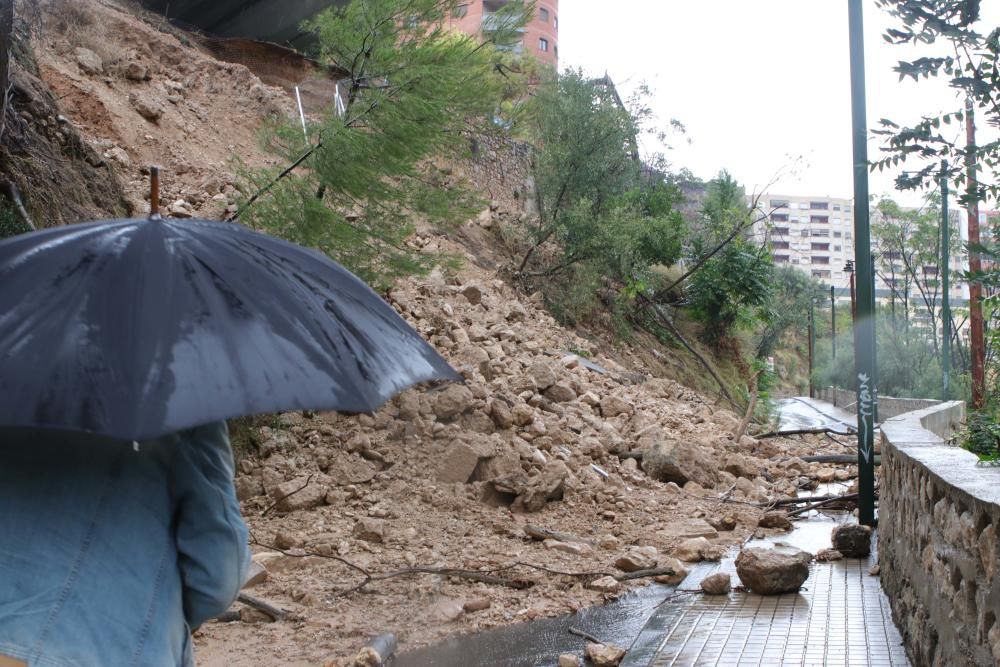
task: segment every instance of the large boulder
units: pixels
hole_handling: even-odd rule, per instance
[[[812,556],[808,553],[791,547],[769,548],[745,548],[738,556],[735,563],[738,576],[745,587],[758,594],[771,595],[797,591],[809,576],[809,563]]]
[[[702,580],[700,585],[703,592],[709,595],[727,595],[731,590],[731,578],[729,574],[720,572],[711,575]]]
[[[706,488],[714,487],[718,479],[716,471],[717,465],[703,449],[694,443],[660,438],[644,451],[642,466],[645,473],[655,479],[665,482],[673,482],[681,486],[693,481]]]
[[[869,556],[871,549],[871,539],[872,533],[870,527],[854,524],[842,524],[833,529],[832,537],[833,548],[841,553],[846,558],[863,558]]]

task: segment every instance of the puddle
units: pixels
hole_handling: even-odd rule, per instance
[[[556,664],[561,653],[582,654],[586,640],[567,632],[571,626],[610,642],[627,647],[633,642],[655,610],[675,587],[654,584],[628,593],[617,600],[602,606],[585,609],[571,615],[528,622],[469,635],[458,636],[425,648],[401,654],[390,663],[392,667],[546,667]]]

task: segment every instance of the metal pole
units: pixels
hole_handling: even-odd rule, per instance
[[[972,408],[981,410],[985,405],[985,387],[984,364],[985,357],[984,324],[982,309],[982,284],[972,279],[969,283],[970,297],[969,301],[970,315],[970,356],[972,380]],[[967,133],[966,160],[968,204],[968,222],[969,244],[973,246],[980,243],[978,216],[978,182],[976,172],[976,156],[974,107],[971,97],[966,99],[966,127]],[[981,269],[981,262],[978,252],[973,250],[969,252],[969,273],[978,273]]]
[[[814,314],[814,303],[811,298],[810,305],[808,331],[808,353],[809,375],[809,397],[814,399],[815,395],[813,376],[814,364],[815,333]]]
[[[852,327],[857,318],[856,298],[855,281],[855,275],[853,271],[850,274],[849,284],[850,283],[851,312],[852,320]]]
[[[855,262],[857,281],[857,318],[854,325],[855,369],[857,384],[858,448],[859,476],[859,523],[870,526],[875,524],[874,479],[875,326],[873,302],[874,290],[870,242],[867,136],[862,0],[849,0],[850,56],[853,138]]]
[[[878,373],[878,359],[877,336],[873,335],[872,342],[872,385],[873,407],[873,422],[877,424],[879,420]],[[870,308],[873,320],[873,329],[875,329],[874,321],[876,310],[876,304],[874,282],[876,274],[875,269],[875,256],[871,255],[872,286],[870,301]]]
[[[951,362],[950,339],[950,322],[951,318],[949,288],[950,228],[948,212],[948,179],[947,175],[948,161],[943,161],[942,165],[941,184],[942,207],[941,228],[942,248],[941,252],[942,290],[942,344],[941,348],[942,382],[942,400],[949,400],[949,375]]]
[[[836,359],[837,354],[836,331],[835,296],[835,288],[831,284],[830,289],[831,322],[831,333],[832,355],[832,359]]]

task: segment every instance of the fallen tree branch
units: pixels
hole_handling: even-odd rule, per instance
[[[801,460],[805,462],[828,463],[839,463],[858,464],[858,456],[849,454],[830,454],[828,455],[814,455],[801,457]],[[881,456],[876,455],[876,464]]]
[[[738,445],[745,433],[753,416],[758,399],[759,393],[759,387],[758,380],[760,371],[753,374],[750,380],[750,397],[746,412],[733,436],[733,442]]]
[[[21,197],[14,183],[8,180],[0,181],[0,192],[10,201],[23,224],[33,231],[37,229],[25,206]]]
[[[597,637],[577,628],[571,626],[566,630],[571,634],[585,639],[591,642],[603,645],[607,643],[597,638]]]
[[[787,513],[789,517],[796,516],[803,514],[818,508],[833,504],[837,502],[857,500],[860,495],[856,493],[851,494],[846,494],[819,501]]]
[[[662,311],[659,305],[642,295],[640,295],[640,299],[645,303],[650,306],[658,322],[665,328],[693,355],[712,377],[719,386],[722,394],[729,402],[733,408],[739,411],[740,407],[737,403],[720,377],[704,356],[699,353],[686,339],[670,319]]]
[[[524,526],[524,531],[527,536],[538,541],[544,541],[548,539],[572,543],[594,545],[594,540],[566,533],[550,530],[529,524]]]
[[[817,427],[815,428],[809,428],[788,430],[784,431],[780,430],[767,432],[763,434],[752,436],[758,439],[796,435],[821,434],[830,434],[844,436],[856,435],[856,430],[849,427],[847,432],[841,432],[825,427]]]
[[[237,601],[264,613],[279,622],[284,620],[288,617],[289,612],[278,608],[262,600],[241,592],[237,597]]]

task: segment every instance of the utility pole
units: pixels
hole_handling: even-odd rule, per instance
[[[941,348],[942,382],[942,400],[949,400],[949,375],[951,362],[950,341],[950,324],[951,318],[949,289],[950,230],[948,210],[948,163],[946,159],[942,164],[941,185],[942,206],[941,229],[942,247],[941,254],[942,290],[943,294],[942,305],[942,344]]]
[[[830,289],[831,324],[831,333],[832,355],[832,359],[836,359],[837,354],[836,331],[835,297],[835,288],[831,284]]]
[[[985,387],[984,364],[985,353],[984,336],[984,325],[982,309],[982,284],[974,280],[969,282],[970,334],[970,356],[972,379],[972,409],[982,409],[985,405]],[[980,243],[978,213],[978,188],[974,114],[974,104],[971,96],[966,98],[966,132],[967,136],[966,157],[969,244],[974,248],[969,253],[969,270],[974,274],[981,271],[981,260],[974,247]]]
[[[857,395],[859,486],[859,524],[875,526],[874,485],[874,461],[875,341],[874,284],[870,242],[867,132],[862,0],[849,0],[850,61],[853,141],[855,261],[858,295],[854,331],[856,391]]]
[[[808,328],[808,345],[809,395],[810,399],[815,397],[815,393],[813,377],[814,363],[815,333],[814,306],[814,300],[810,297],[810,304]]]

